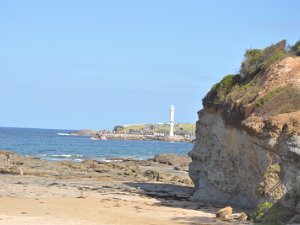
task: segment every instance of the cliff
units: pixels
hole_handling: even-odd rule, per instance
[[[191,199],[198,201],[206,201],[252,208],[263,202],[279,202],[283,205],[294,210],[300,209],[300,84],[300,58],[295,50],[300,50],[300,42],[286,50],[286,43],[283,41],[262,50],[253,49],[246,51],[244,60],[241,66],[240,74],[225,76],[221,82],[213,86],[211,90],[203,100],[204,108],[198,112],[199,119],[196,124],[196,139],[193,149],[189,152],[192,162],[189,167],[189,174],[195,184],[195,191]]]

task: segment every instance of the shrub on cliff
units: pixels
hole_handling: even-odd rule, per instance
[[[288,53],[286,49],[286,40],[283,40],[274,45],[272,45],[268,47],[263,50],[264,59],[262,65],[264,67],[266,67],[277,61],[281,60],[288,56]]]
[[[296,42],[293,46],[289,46],[289,48],[292,54],[299,56],[300,56],[300,40]]]
[[[214,85],[213,86],[210,91],[205,97],[203,100],[203,104],[204,106],[209,105],[221,104],[225,102],[226,97],[230,92],[234,86],[235,85],[240,81],[240,76],[238,75],[234,75],[230,74],[230,75],[225,76],[220,82]]]
[[[290,213],[291,213],[290,210],[284,207],[279,204],[274,204],[270,202],[264,202],[259,205],[258,206],[254,214],[253,215],[253,219],[256,225],[257,224],[263,224],[268,225],[266,224],[273,225],[280,225],[287,224],[283,221],[285,221]]]
[[[247,77],[245,76],[250,76],[256,74],[261,68],[261,66],[264,60],[263,51],[264,50],[258,49],[249,49],[248,51],[247,49],[244,55],[244,60],[242,63],[240,71],[242,79],[243,78]]]
[[[232,91],[229,93],[227,98],[234,101],[239,100],[240,103],[245,104],[249,103],[250,102],[255,99],[262,86],[261,85],[261,81],[260,77],[256,77],[249,81],[244,81],[233,87]]]
[[[264,69],[273,63],[284,58],[289,54],[286,50],[286,40],[282,40],[276,44],[269,46],[262,50],[258,49],[251,49],[246,51],[244,55],[244,60],[242,63],[240,71],[241,77],[248,80],[252,79],[258,72]]]
[[[253,217],[254,221],[259,222],[257,221],[261,221],[261,220],[268,210],[270,210],[270,209],[273,205],[273,203],[269,202],[265,202],[258,205],[257,209],[253,215]]]

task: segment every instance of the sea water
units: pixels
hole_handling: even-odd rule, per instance
[[[158,141],[130,140],[91,140],[90,137],[84,136],[76,136],[68,135],[72,130],[39,129],[25,128],[8,128],[0,127],[0,149],[14,151],[18,154],[28,156],[38,157],[42,159],[51,160],[68,160],[81,161],[85,159],[108,160],[114,158],[126,158],[145,159],[154,157],[155,154],[167,153],[180,154],[185,154],[192,149],[192,144],[184,142],[176,142],[174,143]]]

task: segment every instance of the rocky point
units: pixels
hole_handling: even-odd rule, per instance
[[[189,152],[192,162],[189,167],[189,174],[195,184],[195,189],[192,199],[196,201],[205,201],[250,208],[254,208],[262,202],[280,203],[283,207],[288,208],[290,212],[296,212],[299,207],[300,187],[300,73],[300,57],[286,50],[286,43],[283,41],[264,49],[252,49],[247,51],[239,74],[226,76],[221,82],[215,85],[203,100],[204,108],[198,112],[199,119],[196,125],[196,139],[193,149]]]

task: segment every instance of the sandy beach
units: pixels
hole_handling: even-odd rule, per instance
[[[0,153],[0,159],[1,176],[0,183],[0,224],[31,224],[43,224],[47,225],[58,224],[76,225],[83,224],[134,224],[138,225],[171,224],[230,224],[215,220],[215,214],[222,206],[189,201],[189,197],[192,192],[192,184],[189,179],[184,165],[179,171],[178,166],[174,170],[174,165],[167,165],[149,160],[141,161],[125,161],[102,163],[91,160],[82,163],[68,162],[48,162],[34,158],[12,155],[10,164],[6,165],[4,152]],[[24,175],[19,175],[22,167]]]

